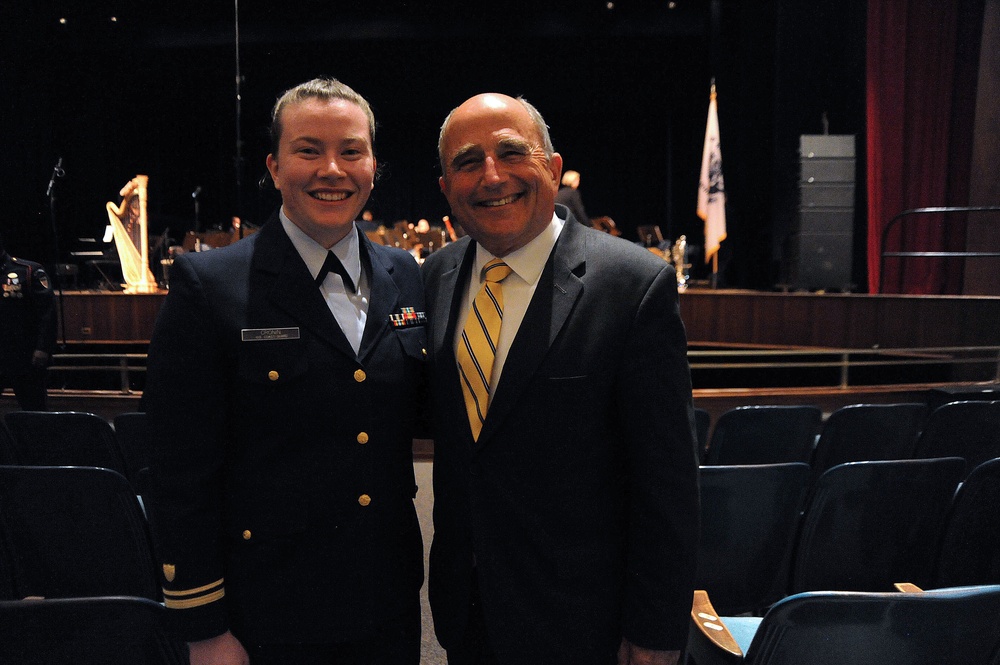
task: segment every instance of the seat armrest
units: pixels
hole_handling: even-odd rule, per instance
[[[703,590],[695,590],[693,600],[691,614],[692,621],[703,636],[711,642],[714,646],[732,656],[739,658],[743,658],[743,653],[733,636],[721,621],[710,601],[707,591]]]
[[[904,593],[919,593],[924,590],[912,583],[903,582],[901,583],[895,583],[894,586],[897,591]]]

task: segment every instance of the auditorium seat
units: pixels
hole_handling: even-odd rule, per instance
[[[8,464],[12,464],[16,462],[14,451],[14,443],[11,435],[5,423],[0,419],[0,465]]]
[[[955,494],[948,516],[937,559],[933,582],[936,587],[981,584],[1000,584],[1000,458],[985,462],[974,469],[965,480]]]
[[[0,534],[11,555],[16,597],[41,596],[46,598],[127,595],[159,600],[160,592],[148,529],[136,497],[126,479],[115,471],[93,467],[54,467],[0,466]]]
[[[725,412],[719,418],[712,433],[705,463],[711,465],[769,464],[791,462],[810,462],[816,437],[822,421],[822,411],[816,406],[805,406],[766,405],[738,407]]]
[[[965,467],[962,458],[855,462],[839,465],[825,472],[812,487],[797,540],[792,569],[791,592],[820,590],[889,591],[895,582],[906,581],[924,587],[929,583],[948,509]]]
[[[183,665],[187,663],[186,647],[170,639],[164,626],[164,609],[160,604],[145,598],[113,596],[64,599],[22,600],[0,602],[0,662],[15,664],[51,665]]]
[[[700,408],[694,408],[696,431],[696,436],[699,453],[699,459],[703,462],[707,453],[708,438],[711,420],[710,414],[707,410]]]
[[[912,459],[915,442],[928,412],[926,405],[915,403],[898,403],[894,404],[857,404],[845,406],[832,412],[823,424],[812,462],[814,477],[818,477],[824,471],[832,467],[846,462],[903,459]]]
[[[115,416],[113,420],[114,431],[123,460],[127,478],[138,494],[143,495],[145,490],[144,483],[145,474],[140,472],[149,467],[151,454],[147,434],[146,414],[142,412],[127,412]]]
[[[22,411],[9,413],[4,417],[14,443],[14,452],[17,464],[35,466],[60,466],[64,465],[93,466],[112,469],[126,476],[125,467],[111,423],[94,414],[82,412],[43,412]]]
[[[716,607],[726,615],[760,611],[786,595],[791,551],[810,474],[809,466],[801,462],[770,465],[704,466],[700,468],[701,527],[696,588],[707,590]]]
[[[970,472],[981,463],[1000,456],[1000,401],[958,401],[944,404],[931,412],[915,446],[914,458],[957,456],[966,459],[966,473]]]
[[[1000,585],[941,589],[916,593],[880,592],[807,592],[785,598],[774,605],[763,618],[747,617],[719,617],[705,591],[696,591],[688,644],[688,662],[697,665],[744,663],[748,665],[963,665],[995,663],[1000,643]]]

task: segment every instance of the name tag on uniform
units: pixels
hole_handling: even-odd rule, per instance
[[[297,326],[287,328],[241,329],[241,337],[243,342],[284,340],[294,340],[300,338],[300,330]]]
[[[390,322],[394,328],[398,328],[425,325],[427,320],[425,312],[417,312],[413,307],[405,307],[400,309],[400,313],[390,315]]]

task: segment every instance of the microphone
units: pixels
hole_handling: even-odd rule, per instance
[[[46,196],[51,196],[55,184],[55,180],[64,176],[65,172],[62,166],[63,162],[63,158],[59,157],[54,169],[48,185]]]
[[[196,200],[202,190],[202,188],[199,184],[194,190],[191,195]]]

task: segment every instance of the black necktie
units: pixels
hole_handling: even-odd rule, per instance
[[[315,282],[317,286],[321,285],[328,273],[335,273],[341,276],[345,287],[349,294],[355,294],[356,290],[353,280],[337,256],[332,251],[328,251],[327,257],[316,278]]]

